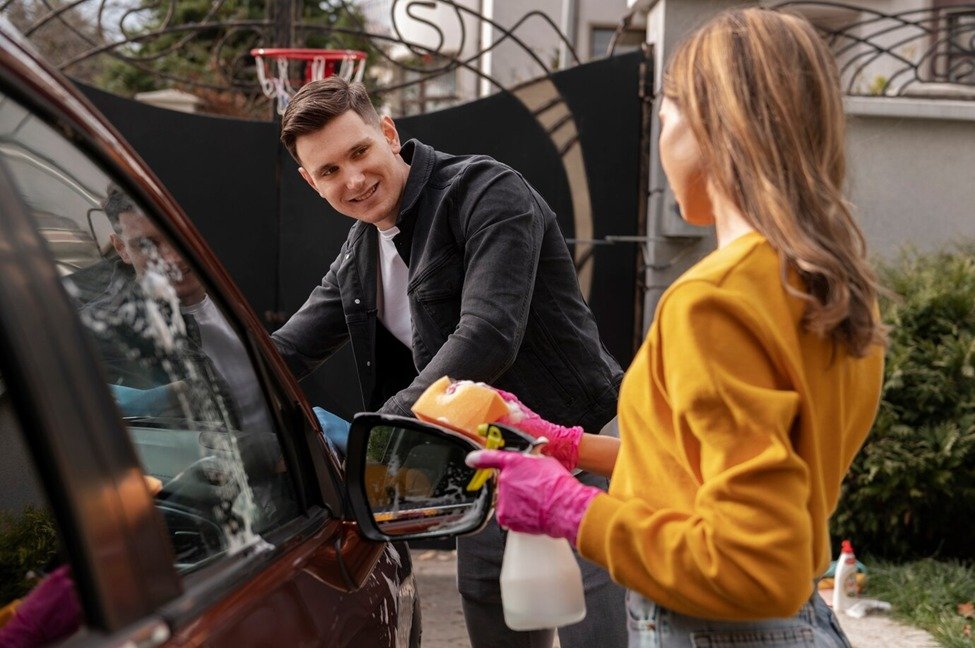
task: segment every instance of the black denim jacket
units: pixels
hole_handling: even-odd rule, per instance
[[[411,139],[400,153],[411,166],[399,214],[397,243],[410,242],[403,255],[409,265],[408,296],[413,325],[412,354],[419,376],[382,406],[383,412],[410,415],[410,406],[429,384],[442,376],[481,381],[512,392],[544,418],[566,425],[580,425],[593,434],[614,416],[622,369],[601,343],[592,313],[582,298],[571,257],[552,210],[518,172],[486,156],[451,156]],[[352,343],[364,404],[369,401],[375,382],[375,354],[378,245],[376,227],[357,221],[324,278],[298,312],[272,336],[279,351],[300,379],[348,340]]]

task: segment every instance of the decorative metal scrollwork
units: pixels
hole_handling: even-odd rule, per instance
[[[198,10],[190,11],[177,0],[146,0],[134,6],[117,0],[7,0],[0,5],[0,13],[8,17],[52,63],[67,74],[94,85],[117,91],[122,89],[107,76],[125,77],[128,68],[152,80],[155,87],[176,87],[193,92],[238,94],[244,114],[266,103],[258,85],[249,49],[260,47],[318,47],[368,49],[370,67],[380,65],[411,74],[393,74],[384,82],[374,75],[370,82],[372,92],[382,96],[463,68],[497,89],[505,85],[481,63],[485,57],[503,43],[513,43],[534,67],[539,78],[552,72],[554,67],[517,35],[527,23],[542,23],[569,53],[572,64],[580,62],[571,44],[548,15],[540,11],[528,11],[512,25],[507,27],[453,0],[387,0],[389,33],[368,27],[359,7],[347,0],[328,0],[320,4],[295,0],[278,1],[275,6],[220,0],[192,4]],[[448,44],[443,25],[432,20],[424,13],[445,7],[452,16],[460,40]],[[437,36],[431,42],[421,43],[405,38],[403,20],[421,25]],[[497,36],[483,48],[471,47],[471,33],[479,30],[488,25]],[[413,55],[394,57],[389,51],[397,47]],[[178,57],[186,58],[186,66],[171,63]]]
[[[787,8],[807,16],[827,38],[837,59],[845,93],[849,95],[874,96],[907,96],[975,99],[975,4],[926,7],[887,14],[867,7],[836,2],[807,2],[799,0],[779,4],[776,8]]]
[[[260,47],[336,47],[335,40],[362,43],[357,49],[369,48],[370,66],[384,66],[410,73],[394,75],[384,84],[373,77],[371,91],[375,95],[388,95],[463,68],[496,89],[504,88],[501,80],[485,70],[483,59],[503,43],[514,43],[535,68],[535,79],[514,84],[511,92],[548,133],[559,155],[568,180],[572,186],[573,230],[577,239],[592,239],[593,214],[584,159],[573,114],[549,76],[555,67],[518,36],[518,30],[531,21],[540,22],[556,36],[572,64],[580,63],[577,53],[549,16],[540,11],[528,11],[508,28],[454,0],[387,0],[391,33],[371,32],[358,8],[347,0],[308,3],[322,9],[328,20],[297,10],[304,0],[286,0],[271,6],[264,17],[249,16],[234,0],[197,2],[202,12],[188,21],[177,0],[148,0],[137,7],[119,8],[116,0],[8,0],[0,5],[0,14],[6,14],[63,71],[69,74],[97,57],[108,58],[120,75],[129,67],[155,80],[199,94],[224,93],[232,95],[245,113],[263,108],[265,117],[269,112],[248,51]],[[582,291],[588,297],[594,266],[589,243],[579,242],[574,250]],[[404,17],[429,29],[436,37],[425,44],[406,38],[400,22]],[[468,21],[479,29],[488,25],[496,35],[486,47],[468,48]],[[431,20],[425,12],[444,8],[456,21],[454,42],[448,42],[447,24]],[[195,67],[162,64],[191,58],[203,42],[207,47],[205,65],[209,74],[200,74],[200,60]],[[42,33],[55,27],[73,42],[70,48],[64,47],[65,38],[55,39],[60,45],[46,48]],[[399,46],[413,56],[395,57],[389,52]],[[104,78],[83,79],[104,87]]]

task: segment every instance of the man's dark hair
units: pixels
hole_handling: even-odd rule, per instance
[[[303,86],[290,101],[282,118],[281,141],[293,158],[301,164],[296,151],[296,140],[301,136],[318,131],[324,127],[333,119],[351,110],[358,114],[364,122],[378,127],[380,122],[379,116],[372,104],[365,86],[359,82],[349,82],[339,76],[332,76],[325,79],[311,82]]]
[[[120,214],[128,212],[136,212],[138,210],[134,203],[127,193],[121,190],[118,186],[111,184],[107,190],[107,194],[102,204],[102,208],[111,224],[116,234],[121,234]]]

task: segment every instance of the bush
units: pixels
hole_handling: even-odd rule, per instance
[[[57,553],[59,545],[56,528],[52,516],[46,511],[28,505],[18,515],[0,511],[0,606],[24,596],[36,583],[37,570],[47,567]]]
[[[954,252],[923,254],[908,251],[897,262],[880,268],[881,282],[897,295],[881,301],[882,316],[891,328],[881,403],[875,425],[845,481],[839,507],[831,524],[835,538],[851,537],[859,551],[898,561],[927,555],[971,560],[975,555],[972,530],[975,525],[975,245],[963,245]]]

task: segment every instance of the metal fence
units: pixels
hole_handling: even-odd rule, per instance
[[[810,19],[827,39],[837,59],[845,93],[854,96],[884,96],[942,98],[975,100],[975,4],[939,4],[891,13],[882,12],[866,6],[832,2],[797,2],[782,3],[776,6],[798,12]]]

